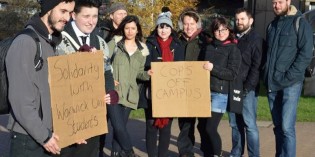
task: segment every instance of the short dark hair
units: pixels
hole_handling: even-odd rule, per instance
[[[221,25],[224,27],[226,27],[229,31],[229,35],[227,39],[229,40],[233,40],[236,39],[235,36],[234,32],[231,25],[226,18],[222,17],[218,17],[214,18],[211,24],[211,30],[214,35],[215,33],[215,31],[218,30]]]
[[[142,41],[143,36],[141,27],[138,17],[134,15],[127,15],[122,21],[118,27],[114,34],[116,35],[120,35],[124,37],[122,38],[125,39],[124,29],[126,25],[127,24],[133,22],[135,22],[137,29],[138,32],[136,36],[136,40]]]
[[[101,1],[97,0],[75,0],[75,4],[74,11],[75,13],[79,13],[80,12],[82,7],[86,7],[93,8],[91,7],[99,8],[101,5]]]
[[[165,23],[160,23],[162,24],[157,25],[153,31],[152,31],[150,35],[153,35],[158,36],[157,30],[159,26],[162,28],[167,27],[171,28],[171,36],[173,36],[177,37],[178,35],[176,31],[176,30],[173,29],[170,25]]]
[[[237,10],[236,8],[235,14],[241,14],[239,13],[245,12],[246,14],[249,18],[253,18],[253,15],[252,14],[248,9],[244,8],[238,8]]]

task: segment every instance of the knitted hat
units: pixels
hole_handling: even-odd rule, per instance
[[[40,0],[39,2],[41,6],[41,11],[39,15],[40,15],[40,17],[44,16],[47,12],[51,10],[61,2],[61,0]]]
[[[167,11],[169,12],[164,12],[159,15],[157,21],[156,20],[156,25],[161,25],[159,24],[165,23],[171,26],[172,29],[173,27],[172,21],[171,18],[171,14],[172,16],[171,12]]]
[[[127,10],[124,4],[120,2],[116,2],[118,3],[113,3],[108,10],[108,13],[111,14],[117,11],[118,10],[123,10],[127,11]]]

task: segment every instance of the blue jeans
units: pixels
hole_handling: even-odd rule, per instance
[[[232,129],[232,148],[231,153],[230,155],[234,157],[239,157],[243,155],[244,154],[245,138],[247,142],[248,156],[251,157],[259,157],[259,131],[257,127],[256,121],[257,113],[257,101],[258,99],[256,95],[255,91],[252,90],[244,97],[242,114],[229,113],[229,119],[230,125]]]
[[[228,98],[228,94],[224,94],[215,92],[211,92],[211,110],[212,112],[221,113],[225,113],[226,111]]]
[[[276,157],[296,157],[296,140],[295,127],[297,107],[302,88],[303,82],[298,82],[290,86],[285,88],[281,90],[274,92],[268,92],[268,99],[274,125],[274,132],[276,140]]]

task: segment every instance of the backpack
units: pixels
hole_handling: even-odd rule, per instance
[[[42,68],[43,64],[42,54],[39,37],[38,36],[32,29],[28,28],[26,28],[17,34],[16,36],[4,39],[5,40],[0,41],[0,115],[3,114],[8,114],[10,111],[10,105],[8,99],[8,84],[5,60],[7,53],[14,39],[18,36],[22,34],[24,34],[28,35],[34,39],[36,43],[37,47],[36,55],[34,57],[34,66],[36,70],[37,71],[38,71]]]

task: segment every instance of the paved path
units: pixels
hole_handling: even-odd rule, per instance
[[[314,152],[315,144],[315,123],[298,122],[296,126],[297,138],[297,157],[315,157],[315,150]],[[260,134],[260,149],[262,157],[270,157],[274,156],[275,150],[275,144],[274,140],[273,127],[271,122],[267,121],[268,122],[258,122]],[[134,119],[129,121],[128,126],[130,133],[132,133],[132,140],[135,147],[135,152],[142,157],[146,157],[145,144],[145,134],[144,130],[145,128],[145,124],[143,120]],[[228,121],[224,120],[220,122],[219,131],[221,135],[223,147],[222,146],[224,156],[228,156],[229,152],[231,148],[231,130],[229,126]],[[7,116],[0,116],[0,157],[6,157],[8,153],[9,145],[9,134],[3,126],[5,126],[7,122]],[[177,120],[174,120],[172,127],[172,131],[171,142],[170,148],[169,157],[177,157],[178,155],[176,144],[177,137],[179,132],[178,127]],[[194,151],[196,156],[202,156],[202,154],[198,149],[200,145],[200,140],[198,132],[196,130],[196,143]],[[110,152],[110,143],[112,135],[108,133],[107,138],[106,145],[104,149],[106,156],[109,156]]]

